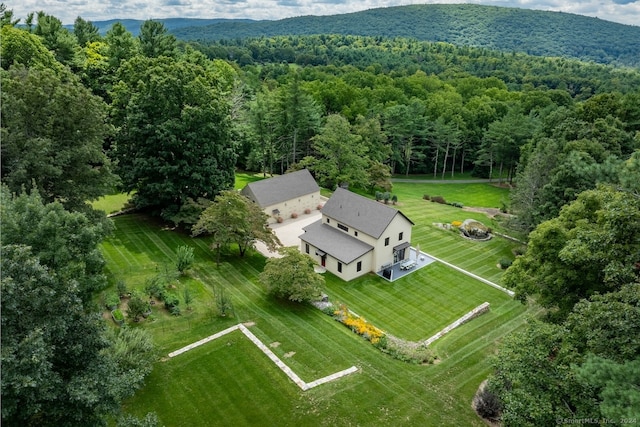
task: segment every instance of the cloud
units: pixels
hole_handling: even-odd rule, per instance
[[[187,6],[191,5],[191,2],[187,0],[166,0],[163,2],[163,6]]]
[[[374,8],[413,4],[438,4],[469,3],[575,13],[630,25],[640,25],[640,0],[314,0],[152,0],[132,2],[128,0],[23,0],[7,7],[13,10],[16,17],[23,18],[29,13],[41,10],[60,19],[66,24],[72,24],[76,17],[80,16],[87,20],[96,21],[112,19],[151,19],[182,17],[248,19],[268,19],[273,20],[296,16],[342,14]]]

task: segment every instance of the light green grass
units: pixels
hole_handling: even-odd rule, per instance
[[[252,251],[242,260],[233,247],[218,266],[205,238],[194,239],[141,215],[135,214],[114,218],[116,232],[102,244],[111,284],[123,278],[131,289],[143,289],[146,280],[174,263],[176,247],[185,244],[194,246],[195,262],[188,275],[173,282],[179,297],[187,285],[195,297],[191,310],[175,318],[156,305],[151,318],[131,327],[144,327],[153,334],[160,356],[240,322],[254,322],[251,331],[266,344],[280,343],[271,349],[307,382],[355,365],[359,372],[303,393],[257,348],[241,333],[235,332],[175,358],[157,362],[143,389],[125,403],[124,411],[141,416],[154,410],[165,426],[317,426],[484,425],[471,409],[470,402],[476,389],[489,372],[487,357],[495,351],[496,342],[524,323],[526,308],[501,292],[437,263],[391,283],[371,274],[347,284],[328,274],[326,291],[333,302],[341,301],[376,325],[400,337],[413,340],[426,338],[484,301],[491,302],[491,311],[455,330],[433,344],[442,362],[436,365],[416,366],[390,358],[316,308],[271,300],[257,279],[266,259]],[[452,232],[432,227],[432,223],[462,219],[462,210],[421,200],[422,194],[398,184],[401,208],[415,223],[412,241],[420,244],[422,250],[464,267],[488,279],[499,282],[502,273],[495,265],[500,256],[509,255],[514,245],[498,238],[486,243],[466,241]],[[214,295],[214,289],[223,288],[235,307],[235,315],[225,318],[216,317]],[[468,213],[471,217],[486,218],[483,214]]]
[[[265,178],[262,173],[248,172],[239,172],[235,174],[235,181],[234,188],[239,190],[245,187],[249,183],[261,180]],[[270,177],[268,174],[266,178]]]
[[[91,203],[91,204],[94,209],[103,211],[108,214],[114,213],[124,209],[127,203],[134,194],[120,193],[115,193],[117,194],[106,195]]]
[[[431,196],[443,196],[448,203],[456,202],[461,203],[465,206],[492,208],[501,208],[503,204],[508,204],[509,196],[509,190],[489,183],[457,184],[427,183],[418,182],[412,183],[397,182],[393,184],[393,194],[397,194],[400,204],[407,199],[422,198],[425,194]],[[431,203],[426,200],[425,203]]]

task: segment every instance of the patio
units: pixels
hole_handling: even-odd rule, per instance
[[[436,261],[423,252],[420,251],[418,255],[415,247],[411,247],[409,255],[407,259],[388,266],[377,272],[378,275],[391,282],[408,275]]]

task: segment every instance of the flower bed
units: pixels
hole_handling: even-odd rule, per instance
[[[384,335],[384,332],[369,323],[363,318],[358,316],[353,313],[343,304],[341,304],[338,309],[333,311],[333,317],[340,322],[351,329],[354,332],[368,340],[373,344],[377,344]]]
[[[332,305],[324,306],[323,311],[352,330],[354,332],[371,342],[378,349],[396,359],[410,363],[419,364],[432,364],[437,358],[431,349],[423,343],[412,342],[403,340],[388,334],[373,325],[369,323],[363,318],[350,311],[344,304],[340,304],[337,309]]]

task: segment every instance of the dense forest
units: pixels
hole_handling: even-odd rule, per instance
[[[424,41],[451,43],[458,46],[482,47],[499,51],[525,53],[533,55],[575,58],[586,61],[636,67],[640,66],[640,27],[624,25],[588,17],[564,13],[468,4],[453,4],[449,5],[415,5],[372,9],[355,13],[327,16],[306,16],[273,21],[235,21],[176,28],[171,32],[179,39],[205,42],[225,39],[230,40],[261,36],[339,34],[390,38],[403,37]]]
[[[638,276],[640,272],[640,71],[576,61],[398,38],[333,35],[264,37],[215,42],[181,43],[158,21],[144,21],[137,37],[117,22],[102,36],[95,25],[78,17],[71,32],[58,19],[43,12],[26,17],[24,27],[3,5],[1,21],[2,139],[2,422],[26,425],[95,424],[140,386],[151,365],[153,350],[140,328],[112,337],[93,315],[92,295],[107,285],[101,271],[104,261],[95,246],[109,232],[110,222],[86,203],[112,191],[134,192],[133,205],[188,229],[217,195],[233,187],[236,169],[276,174],[307,167],[325,189],[347,184],[363,192],[389,191],[392,175],[426,174],[441,179],[467,170],[513,188],[503,209],[515,215],[509,226],[529,235],[529,250],[505,273],[505,281],[523,302],[536,298],[546,315],[506,342],[485,398],[487,408],[503,414],[504,425],[540,425],[570,415],[631,417],[639,370]],[[625,345],[604,348],[597,343],[617,340]],[[26,322],[17,321],[26,310],[37,315]],[[99,385],[109,376],[108,391]],[[66,311],[51,301],[64,301]]]

